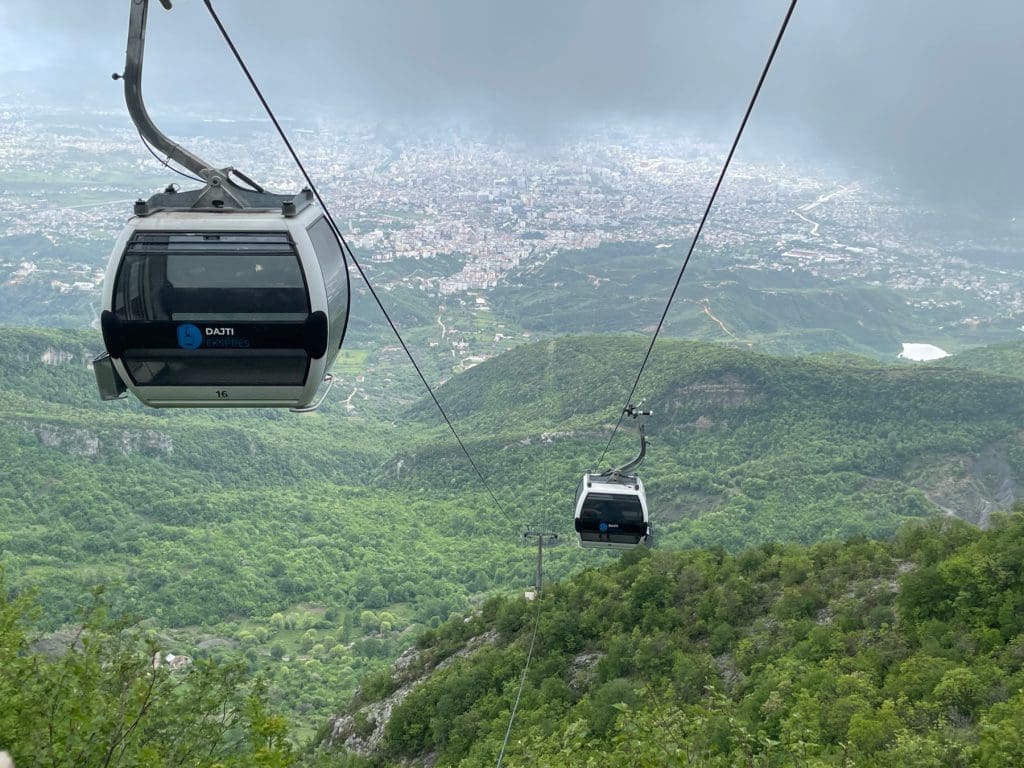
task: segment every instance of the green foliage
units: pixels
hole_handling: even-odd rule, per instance
[[[1005,599],[1024,590],[1024,506],[983,533],[949,521],[914,524],[891,542],[873,542],[859,538],[808,547],[767,544],[732,555],[702,551],[630,553],[613,564],[547,587],[541,598],[537,638],[505,764],[512,766],[632,766],[636,765],[933,767],[962,765],[1017,766],[1024,757],[1024,638]],[[390,765],[436,753],[439,765],[491,766],[501,745],[532,630],[532,604],[519,598],[492,599],[467,634],[458,617],[421,637],[419,657],[428,670],[450,655],[448,636],[459,635],[470,652],[425,678],[394,709],[377,758]],[[395,689],[378,676],[373,685],[382,697]],[[372,697],[364,696],[352,706],[357,720]]]
[[[360,677],[386,667],[427,626],[422,645],[424,670],[452,655],[487,622],[504,642],[518,637],[531,618],[525,603],[486,600],[490,591],[519,589],[533,581],[530,549],[508,550],[520,524],[539,524],[571,538],[572,489],[606,440],[645,341],[627,336],[560,339],[520,348],[452,379],[439,394],[515,525],[499,514],[429,404],[374,400],[380,418],[331,402],[318,414],[298,418],[278,411],[151,411],[133,402],[99,403],[86,361],[100,346],[97,332],[7,328],[0,336],[0,454],[0,561],[19,590],[36,589],[40,628],[54,630],[75,620],[83,591],[102,584],[113,607],[146,617],[146,627],[198,660],[237,661],[267,677],[269,701],[284,708],[305,739],[354,691]],[[804,628],[800,653],[815,661],[835,653],[841,640],[817,626],[824,611],[842,631],[885,631],[907,615],[931,658],[946,658],[948,617],[970,607],[980,626],[963,640],[989,652],[1024,632],[1024,591],[992,586],[988,576],[1005,572],[1005,561],[943,559],[975,535],[965,529],[902,534],[897,556],[916,563],[898,600],[872,592],[838,598],[814,576],[831,554],[752,543],[890,535],[906,521],[934,515],[937,490],[957,482],[984,483],[991,469],[1024,475],[1020,382],[967,370],[879,365],[869,361],[780,359],[727,348],[663,339],[645,377],[643,395],[658,413],[650,425],[655,442],[644,469],[659,547],[712,547],[679,572],[655,553],[650,571],[641,553],[622,557],[623,566],[636,567],[636,603],[543,620],[540,636],[568,658],[585,651],[600,628],[617,623],[637,630],[609,639],[609,653],[596,664],[601,684],[656,667],[680,682],[679,700],[693,705],[727,654],[745,667],[763,662],[767,651],[738,630],[756,611],[767,610],[763,621]],[[617,556],[556,545],[545,556],[545,573],[553,580]],[[876,576],[891,566],[864,541],[836,549],[845,563],[832,578],[842,579],[869,556]],[[393,353],[377,349],[341,361],[349,376]],[[567,708],[580,700],[565,681],[536,686]],[[676,591],[697,591],[722,575],[722,590],[679,608]],[[690,648],[674,649],[667,638],[680,615],[688,616]],[[632,438],[623,430],[608,455],[610,463],[633,454]],[[477,603],[484,615],[461,625],[444,619]],[[730,574],[718,573],[727,551],[742,552],[742,563]],[[888,655],[864,661],[878,675]],[[978,718],[988,702],[982,700],[962,717]],[[970,463],[981,452],[992,459],[980,470]],[[777,577],[776,591],[765,593],[757,585]]]
[[[8,587],[0,579],[0,691],[4,704],[0,709],[0,734],[18,766],[257,766],[283,768],[294,764],[293,750],[286,738],[287,720],[267,709],[265,688],[260,682],[250,684],[241,665],[200,661],[182,670],[171,670],[167,664],[154,665],[158,649],[135,626],[108,618],[106,605],[98,595],[83,613],[82,622],[63,645],[48,656],[33,650],[26,622],[30,603],[24,598],[8,599]]]
[[[978,765],[982,768],[1000,768],[1024,764],[1024,691],[1018,691],[1011,699],[995,704],[981,719]]]
[[[937,366],[963,368],[986,371],[993,373],[1020,378],[1024,376],[1024,344],[1018,341],[998,344],[967,350],[935,362]]]
[[[693,263],[687,279],[681,283],[663,333],[677,337],[754,346],[774,354],[825,354],[843,351],[878,357],[894,355],[904,340],[926,336],[945,346],[956,339],[971,344],[969,335],[958,331],[952,316],[945,331],[936,331],[944,323],[934,314],[913,308],[900,292],[879,285],[826,283],[798,273],[736,268],[732,253],[719,257],[706,252]],[[631,333],[653,324],[685,255],[686,243],[667,248],[653,243],[606,243],[594,249],[561,251],[539,264],[532,261],[510,276],[491,293],[494,310],[508,321],[535,333]],[[988,337],[993,340],[1012,337],[1009,327]],[[767,243],[754,245],[753,249],[775,247]]]
[[[1024,473],[1024,392],[1015,379],[956,368],[889,366],[869,363],[768,357],[743,350],[662,339],[637,394],[657,411],[647,428],[654,442],[643,469],[659,543],[674,547],[722,545],[733,551],[762,540],[814,541],[858,535],[889,537],[905,522],[937,513],[940,505],[966,511],[977,502],[968,490],[981,487],[992,500]],[[443,395],[480,465],[503,467],[492,479],[515,514],[520,503],[537,522],[571,534],[549,509],[567,507],[568,490],[578,483],[583,461],[595,459],[602,445],[646,344],[642,338],[604,336],[563,338],[519,348],[448,382]],[[434,483],[440,467],[453,487],[476,487],[472,470],[438,431],[436,443],[419,445],[402,453],[403,482]],[[610,463],[632,456],[634,436],[625,428],[606,459]],[[425,425],[437,424],[431,403],[420,403],[408,414]]]

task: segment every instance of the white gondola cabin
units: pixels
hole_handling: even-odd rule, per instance
[[[107,268],[100,321],[106,352],[94,361],[94,370],[102,399],[117,399],[129,391],[147,405],[158,407],[285,407],[308,411],[318,406],[317,389],[333,380],[328,372],[345,337],[350,297],[347,263],[340,238],[307,189],[295,196],[269,193],[233,168],[217,169],[171,140],[154,125],[142,101],[141,82],[148,0],[133,0],[130,9],[128,43],[123,78],[127,108],[144,142],[184,168],[206,184],[199,189],[178,193],[174,187],[135,204],[134,214],[115,244]],[[232,181],[232,174],[246,183],[244,187]],[[160,0],[170,10],[170,0]]]
[[[160,205],[204,193],[163,194],[136,206],[137,214],[115,244],[108,267],[101,324],[107,355],[95,361],[103,398],[117,397],[125,387],[147,405],[158,407],[231,407],[246,406],[306,408],[312,403],[343,341],[349,300],[348,274],[339,243],[322,213],[305,194],[296,198],[249,192],[250,202],[278,202],[277,208],[185,208]]]
[[[583,477],[576,500],[574,525],[579,537],[580,546],[625,549],[630,549],[649,542],[651,531],[647,502],[642,481],[637,476],[617,476],[609,474],[588,474]]]
[[[651,415],[651,411],[641,410],[639,406],[629,405],[624,410],[624,414],[639,421],[638,430],[641,443],[638,455],[625,465],[599,473],[588,473],[584,475],[577,491],[574,518],[574,525],[581,547],[631,549],[643,544],[650,544],[652,531],[644,486],[639,477],[630,473],[644,461],[647,448],[646,430],[642,419]]]

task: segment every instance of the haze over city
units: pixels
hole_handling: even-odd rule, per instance
[[[225,1],[215,4],[327,196],[344,214],[351,242],[369,263],[404,263],[443,256],[427,270],[401,265],[380,274],[384,287],[414,289],[422,300],[534,285],[553,256],[631,242],[666,248],[690,237],[785,10],[784,3],[646,4],[638,9],[607,2],[501,5],[446,3],[423,5],[309,3],[300,10]],[[1009,137],[1021,125],[1021,108],[1006,96],[1024,69],[1010,32],[1021,10],[989,2],[962,19],[950,9],[827,2],[800,7],[765,85],[701,247],[706,259],[723,258],[728,270],[763,269],[810,277],[826,290],[853,285],[876,286],[921,316],[901,326],[919,335],[903,341],[958,346],[1016,338],[1024,303],[1019,251],[1020,158]],[[94,324],[108,246],[127,215],[127,203],[176,179],[144,150],[126,114],[121,85],[108,76],[123,67],[128,3],[109,2],[88,10],[73,4],[53,18],[34,3],[8,2],[1,9],[5,41],[0,80],[2,171],[15,184],[1,194],[0,233],[8,238],[0,269],[8,299],[0,319],[20,323],[39,314],[63,325]],[[143,88],[151,113],[170,135],[216,165],[235,165],[274,190],[296,189],[303,183],[199,0],[179,0],[169,12],[151,3]],[[460,361],[484,359],[508,346],[505,331],[477,346],[458,335],[443,339]],[[848,340],[839,347],[891,357],[899,351],[887,334],[876,334],[865,344]],[[704,303],[712,332],[735,341],[730,317]],[[701,294],[719,309],[726,295]]]
[[[659,120],[723,144],[732,135],[786,7],[784,2],[681,3],[664,0],[636,5],[603,1],[495,3],[306,2],[299,6],[224,0],[215,5],[278,111],[289,116],[362,119],[463,120],[539,142],[557,141],[573,125],[622,120]],[[1024,50],[1018,45],[1024,7],[1005,0],[988,0],[966,7],[948,3],[829,0],[800,6],[762,94],[742,149],[745,154],[793,154],[836,161],[883,177],[928,199],[1012,217],[1020,211],[1024,156],[1015,145],[1024,128],[1024,108],[1016,97],[1024,85]],[[44,4],[27,0],[8,0],[0,6],[0,94],[33,91],[69,106],[123,112],[120,89],[108,76],[122,67],[128,2]],[[147,101],[156,118],[190,109],[216,119],[258,114],[258,107],[199,0],[177,0],[169,13],[155,3],[150,15],[145,82]]]

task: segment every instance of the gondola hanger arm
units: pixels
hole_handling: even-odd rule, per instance
[[[213,166],[187,150],[160,131],[150,117],[143,101],[141,84],[145,42],[145,34],[149,0],[131,0],[128,37],[124,72],[121,76],[115,73],[114,79],[123,79],[127,108],[134,124],[145,140],[156,149],[165,154],[168,159],[177,163],[208,182],[216,173]],[[171,10],[171,0],[159,0],[165,9]]]
[[[635,405],[628,405],[624,410],[625,414],[639,421],[638,429],[641,443],[639,452],[637,456],[629,462],[619,467],[611,469],[604,473],[613,477],[618,477],[626,475],[630,472],[638,467],[643,461],[645,457],[648,443],[646,436],[644,418],[653,414],[652,410],[642,410],[642,403]]]

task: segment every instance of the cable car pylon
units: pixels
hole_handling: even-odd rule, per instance
[[[524,539],[537,538],[537,563],[535,577],[535,583],[534,598],[539,597],[542,588],[543,576],[543,547],[545,540],[550,542],[559,539],[558,534],[550,531],[538,531],[528,530],[523,533]]]

